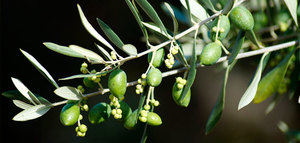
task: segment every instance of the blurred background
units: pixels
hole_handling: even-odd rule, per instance
[[[80,3],[85,14],[93,26],[101,33],[96,21],[96,17],[100,18],[110,26],[120,37],[126,43],[134,44],[140,52],[146,49],[145,45],[140,38],[142,34],[124,0],[84,0],[80,1],[68,0],[2,0],[0,4],[1,8],[0,34],[1,38],[0,54],[0,92],[15,89],[10,77],[18,78],[32,91],[48,99],[52,102],[61,101],[53,92],[54,88],[30,63],[20,52],[20,48],[34,56],[52,75],[56,79],[80,73],[79,69],[83,60],[57,54],[44,47],[42,43],[48,41],[63,45],[76,44],[97,51],[94,45],[95,39],[82,27],[77,8],[75,3]],[[175,81],[175,76],[164,78],[163,83],[155,90],[156,98],[162,103],[156,110],[163,120],[163,124],[159,127],[150,127],[148,142],[153,143],[160,143],[164,142],[177,143],[185,142],[192,143],[200,142],[209,143],[254,143],[285,143],[285,136],[277,129],[277,123],[281,120],[286,122],[291,128],[300,129],[299,114],[300,108],[295,99],[290,101],[285,98],[270,114],[265,115],[265,110],[268,106],[269,100],[257,105],[251,104],[240,111],[237,110],[239,100],[245,91],[255,71],[259,56],[240,60],[230,74],[227,87],[225,110],[220,121],[212,132],[206,136],[204,131],[206,122],[221,89],[224,71],[217,70],[217,66],[202,68],[198,70],[196,79],[192,89],[192,99],[188,108],[183,108],[176,105],[171,96],[171,86]],[[11,100],[0,96],[0,142],[18,142],[16,141],[40,143],[93,142],[111,143],[128,142],[138,142],[142,134],[142,129],[131,131],[126,130],[121,123],[113,119],[99,125],[90,125],[84,112],[84,122],[89,128],[86,137],[82,138],[76,137],[75,127],[64,127],[59,120],[59,113],[62,106],[52,109],[44,116],[35,120],[24,122],[16,122],[11,119],[21,110],[13,105]],[[147,68],[146,57],[126,63],[122,68],[127,72],[129,81],[136,80]],[[138,97],[134,92],[134,88],[128,88],[126,100],[133,109],[137,108]],[[172,20],[162,12],[160,6],[163,0],[149,0],[159,12],[165,24]],[[107,99],[107,97],[93,97],[88,101],[90,108],[97,103]],[[70,85],[75,86],[82,84],[80,79],[72,81],[58,81],[60,85]],[[175,6],[180,6],[178,1],[167,0]],[[187,28],[182,23],[180,29]],[[172,24],[166,24],[167,27],[172,28]],[[166,67],[161,70],[166,71]]]

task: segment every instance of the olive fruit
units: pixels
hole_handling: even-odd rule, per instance
[[[275,17],[275,22],[278,26],[279,24],[280,30],[280,31],[285,32],[288,28],[288,22],[290,18],[291,18],[289,13],[288,10],[284,9],[282,9]]]
[[[80,110],[79,103],[76,101],[68,101],[68,102],[62,109],[60,115],[60,119],[61,123],[65,126],[70,126],[75,124],[78,120],[80,114]]]
[[[132,112],[132,111],[130,107],[126,102],[122,101],[120,103],[120,108],[122,111],[122,117],[125,121],[128,116],[129,118],[129,116]]]
[[[109,76],[108,83],[108,87],[110,90],[110,92],[120,100],[122,100],[124,99],[125,91],[126,93],[127,83],[127,78],[126,74],[123,70],[119,69],[115,69],[117,70],[112,71]]]
[[[159,115],[153,112],[148,112],[147,115],[147,123],[152,126],[158,126],[162,124],[162,121]]]
[[[211,65],[217,62],[217,60],[221,57],[222,51],[222,49],[220,44],[216,42],[212,42],[212,43],[207,44],[203,49],[200,55],[200,64],[207,65]]]
[[[152,65],[155,67],[159,67],[163,62],[164,61],[164,57],[165,53],[163,48],[161,48],[157,50],[154,57]],[[148,61],[150,64],[152,57],[153,53],[149,53],[148,56]]]
[[[84,85],[88,88],[92,89],[96,89],[98,87],[97,83],[92,80],[91,78],[87,77],[86,76],[83,80]]]
[[[172,91],[172,95],[173,99],[177,105],[181,106],[186,107],[189,105],[191,97],[191,92],[190,88],[186,95],[185,98],[184,98],[182,103],[180,102],[180,98],[183,91],[183,88],[179,89],[177,85],[178,83],[176,82],[173,87]]]
[[[159,85],[161,83],[162,79],[162,74],[160,70],[156,68],[151,68],[148,73],[147,75],[147,79],[145,80],[147,80],[147,84],[153,87],[155,87]]]
[[[138,114],[136,109],[135,111],[128,116],[124,123],[124,127],[129,130],[130,130],[134,129],[137,123],[137,118]]]
[[[218,38],[219,40],[223,40],[227,35],[230,30],[230,22],[228,17],[223,15],[213,21],[212,25],[210,26],[211,28],[210,32],[210,36],[211,40],[215,40],[216,33],[217,32],[212,30],[213,28],[218,26],[218,20],[220,19],[219,29],[220,29],[218,34]]]
[[[103,102],[99,102],[101,103],[96,104],[89,112],[88,116],[89,120],[92,124],[98,124],[103,122],[110,117],[111,112],[111,108],[109,104]]]
[[[254,19],[250,11],[244,7],[242,6],[237,6],[239,7],[235,7],[230,13],[230,15],[229,17],[232,23],[240,29],[243,30],[247,31],[248,30],[252,30],[254,26]]]
[[[267,15],[263,12],[261,11],[262,12],[258,12],[254,14],[254,22],[255,20],[254,30],[258,30],[264,27],[268,24],[268,19]]]

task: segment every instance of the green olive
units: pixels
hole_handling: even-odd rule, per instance
[[[191,97],[191,92],[190,88],[186,95],[184,99],[183,100],[182,104],[181,105],[180,98],[183,91],[183,87],[182,89],[179,89],[177,85],[179,83],[175,83],[173,87],[172,94],[173,99],[177,105],[181,106],[186,107],[189,105]]]
[[[119,99],[122,100],[124,99],[124,96],[126,92],[127,84],[127,78],[126,74],[123,70],[119,69],[118,69],[114,70],[114,71],[110,73],[108,81],[108,88],[109,88],[111,93]]]
[[[127,120],[125,119],[129,117],[128,116],[132,113],[132,111],[130,107],[126,102],[122,101],[120,103],[120,107],[122,111],[122,119]]]
[[[162,74],[160,70],[156,68],[151,68],[148,73],[147,78],[147,84],[153,87],[155,87],[159,85],[161,83],[162,79]]]
[[[136,110],[128,116],[124,123],[124,127],[129,130],[131,130],[135,128],[137,123],[137,119],[138,113],[137,115],[137,110]]]
[[[101,102],[97,104],[89,111],[88,118],[89,116],[89,121],[93,124],[98,124],[103,122],[110,117],[111,112],[111,108],[109,104],[102,102]]]
[[[230,15],[229,17],[232,23],[240,29],[243,30],[247,31],[248,30],[252,30],[254,26],[254,19],[250,11],[244,7],[242,6],[237,6],[239,7],[235,7],[230,13]]]
[[[92,89],[96,89],[98,87],[97,83],[92,80],[90,79],[92,78],[87,77],[86,76],[83,80],[84,85],[88,88]]]
[[[200,56],[200,64],[207,65],[211,65],[217,62],[219,58],[220,58],[222,53],[222,49],[220,44],[216,42],[212,42],[212,43],[207,44],[203,49]]]
[[[261,11],[262,12],[258,12],[254,14],[254,22],[255,20],[254,30],[258,30],[266,26],[267,26],[268,22],[268,18],[266,14],[265,13]]]
[[[212,25],[209,27],[211,27],[210,30],[210,34],[211,40],[215,40],[216,33],[217,32],[212,30],[213,27],[217,27],[218,25],[218,20],[220,19],[219,29],[220,29],[222,30],[219,30],[218,37],[219,40],[223,40],[227,35],[230,30],[230,22],[228,17],[223,15],[213,21]]]
[[[155,55],[153,61],[152,65],[155,67],[159,67],[163,62],[164,61],[164,57],[165,53],[163,48],[161,48],[157,50]],[[154,53],[149,53],[148,56],[148,62],[150,63],[152,58],[152,54]]]
[[[149,112],[147,115],[147,123],[152,126],[158,126],[162,124],[162,121],[159,115],[153,112]]]
[[[282,9],[275,17],[275,22],[278,26],[279,24],[280,30],[280,31],[285,32],[288,28],[289,24],[288,26],[288,22],[291,17],[288,10],[284,9]]]
[[[70,126],[75,124],[78,120],[80,113],[80,108],[78,102],[74,101],[69,101],[62,109],[60,115],[60,119],[61,123],[65,126]]]

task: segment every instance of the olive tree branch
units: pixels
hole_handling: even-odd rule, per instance
[[[299,44],[299,41],[292,41],[288,42],[280,44],[267,47],[258,50],[241,53],[237,55],[236,59],[241,59],[258,55],[268,52],[276,51],[279,50],[284,49],[289,47],[294,46]],[[182,68],[172,70],[165,72],[162,73],[162,78],[166,77],[180,73],[186,71],[187,69],[186,67],[182,67]],[[110,91],[107,87],[106,89],[100,90],[99,91],[86,94],[84,94],[84,98],[87,98],[99,95],[104,95],[104,94],[109,92]],[[64,100],[64,101],[57,102],[52,104],[52,106],[58,106],[64,104],[66,104],[68,100]],[[227,61],[228,57],[229,56],[223,56],[216,62],[219,63]],[[133,86],[137,84],[139,82],[135,81],[133,81],[128,83],[127,82],[127,87]],[[197,68],[202,67],[206,67],[203,65],[197,64]]]

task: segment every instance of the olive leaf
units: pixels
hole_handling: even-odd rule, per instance
[[[216,12],[216,8],[215,10],[213,3],[212,4],[211,0],[201,0],[200,2],[204,4],[206,8],[210,9],[211,11]]]
[[[69,47],[76,52],[81,54],[84,55],[87,60],[92,63],[97,64],[103,64],[105,62],[102,57],[97,54],[96,53],[92,51],[81,47],[76,45],[70,45]]]
[[[50,110],[51,106],[41,105],[37,105],[26,109],[19,113],[15,116],[13,118],[14,121],[26,121],[38,118],[45,114],[46,113]]]
[[[35,103],[37,105],[41,104],[41,103],[37,97],[30,91],[28,91],[28,94],[30,97]]]
[[[180,96],[180,101],[182,105],[183,103],[183,102],[187,94],[194,82],[196,76],[197,68],[196,70],[197,66],[197,62],[196,64],[197,59],[196,50],[196,39],[194,39],[192,53],[192,57],[190,63],[190,67],[189,72],[187,78],[187,82],[183,89],[183,90]]]
[[[146,38],[147,40],[148,38],[148,34],[146,29],[142,23],[142,20],[137,9],[130,1],[131,0],[125,0],[126,3],[134,16],[143,34]]]
[[[276,93],[281,82],[283,80],[289,64],[289,62],[292,56],[296,49],[297,48],[293,47],[291,52],[277,65],[274,69],[267,73],[259,83],[255,98],[254,98],[253,102],[255,103],[259,103],[263,101],[275,93]]]
[[[99,50],[105,57],[107,60],[113,61],[113,58],[112,60],[111,56],[104,48],[97,44],[95,44],[96,46]]]
[[[59,87],[58,85],[53,78],[45,68],[31,55],[25,51],[24,51],[21,49],[20,49],[21,51],[25,56],[35,67],[43,76],[47,78],[47,80],[51,83],[57,88]]]
[[[155,23],[160,27],[161,31],[165,32],[167,35],[167,31],[163,23],[159,17],[157,13],[151,5],[147,0],[135,0],[139,5],[145,12],[153,21]]]
[[[135,46],[131,44],[127,44],[123,45],[122,49],[128,53],[129,55],[133,56],[137,55],[137,50]]]
[[[214,107],[212,111],[206,124],[206,129],[205,131],[207,135],[214,127],[215,127],[217,123],[220,119],[225,105],[225,100],[226,88],[228,76],[230,71],[233,67],[236,64],[232,64],[227,66],[224,78],[223,85],[220,96],[218,97],[217,102]],[[235,63],[234,61],[233,63]]]
[[[203,7],[195,0],[188,0],[188,1],[190,8],[191,14],[197,18],[201,21],[202,21],[208,18],[209,16],[209,15]],[[187,9],[188,9],[187,5],[186,0],[180,0],[181,4]]]
[[[30,102],[26,97],[25,99],[25,95],[24,97],[20,92],[21,91],[15,90],[10,90],[2,93],[3,96],[12,100],[18,100],[26,102]]]
[[[251,103],[255,96],[258,86],[259,82],[261,78],[261,75],[267,62],[268,62],[269,56],[270,55],[269,52],[267,52],[263,54],[261,58],[255,74],[249,86],[246,91],[243,95],[240,101],[238,106],[238,110],[239,110],[246,106],[250,103]]]
[[[171,7],[174,12],[175,18],[179,21],[185,24],[189,25],[191,24],[189,20],[181,10],[170,4],[168,5]],[[167,14],[171,16],[172,16],[170,13],[168,8],[167,8],[165,4],[161,4],[162,10]]]
[[[32,103],[35,105],[36,105],[36,103],[32,98],[31,96],[33,95],[29,95],[29,91],[30,92],[28,88],[18,79],[11,77],[13,83],[20,93],[27,99]]]
[[[173,22],[173,33],[175,36],[178,31],[178,23],[176,18],[175,13],[173,9],[169,4],[165,2],[164,4],[167,9],[169,12],[172,18]]]
[[[244,42],[245,36],[245,32],[241,30],[240,30],[235,42],[235,44],[233,46],[232,50],[228,59],[228,64],[231,64],[235,59],[239,53],[241,49]]]
[[[156,33],[160,34],[165,37],[169,39],[172,39],[172,36],[167,33],[163,32],[161,32],[160,28],[153,24],[145,22],[142,22],[142,24],[146,27],[150,29]]]
[[[300,50],[298,49],[295,53],[296,60],[295,61],[295,68],[292,73],[290,77],[291,80],[289,91],[288,93],[289,99],[292,99],[295,94],[297,89],[299,88],[300,84],[299,85],[300,79],[299,77],[300,73]]]
[[[81,100],[83,96],[82,95],[76,88],[68,86],[65,86],[61,87],[55,90],[54,93],[59,96],[66,99],[71,100]]]
[[[18,107],[22,109],[27,109],[31,107],[33,107],[33,105],[31,105],[22,101],[18,100],[13,100],[13,103]]]
[[[84,26],[89,33],[95,38],[105,45],[112,50],[115,51],[113,47],[96,31],[88,21],[83,12],[79,4],[77,4],[78,9],[81,20]]]
[[[43,44],[48,48],[51,50],[64,55],[72,57],[81,58],[85,58],[84,55],[81,54],[76,52],[68,47],[59,45],[54,43],[48,42],[44,42]]]
[[[233,7],[234,5],[237,1],[238,0],[228,0],[226,5],[224,7],[222,11],[223,14],[228,14]]]
[[[263,47],[258,40],[253,30],[249,30],[251,31],[246,31],[246,37],[254,44],[259,48],[263,48]]]
[[[297,26],[298,26],[297,13],[298,0],[284,0],[285,3],[287,7],[288,8],[291,15],[296,25]]]

